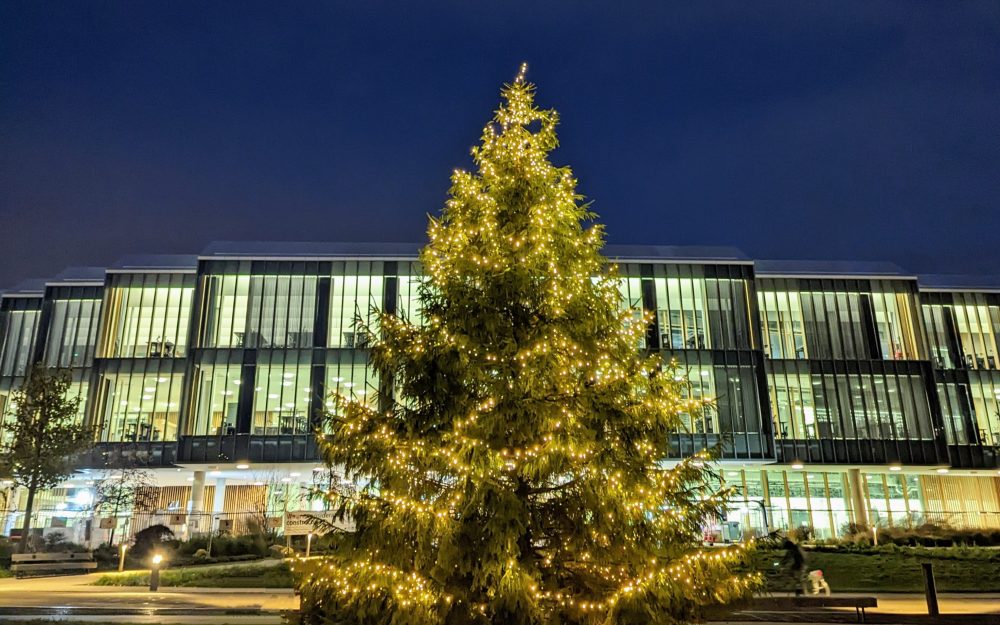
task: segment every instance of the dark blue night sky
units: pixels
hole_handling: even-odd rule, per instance
[[[541,102],[562,112],[562,145],[553,160],[573,167],[614,243],[734,245],[756,258],[890,260],[916,272],[1000,273],[1000,2],[580,2],[479,2],[391,3],[368,0],[345,3],[3,2],[0,9],[0,286],[57,273],[64,265],[105,264],[126,253],[194,253],[214,239],[423,241],[427,214],[440,210],[452,167],[469,165],[468,150],[498,102],[498,90],[526,59]]]

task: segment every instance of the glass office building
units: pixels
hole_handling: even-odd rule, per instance
[[[890,264],[755,262],[732,248],[608,247],[605,253],[620,266],[622,304],[651,319],[640,348],[676,361],[690,396],[715,398],[715,408],[684,416],[685,429],[673,438],[677,458],[714,445],[724,450],[720,478],[740,493],[723,525],[729,534],[809,525],[822,537],[836,537],[848,523],[909,524],[931,521],[970,527],[1000,527],[1000,283],[911,275]],[[128,257],[109,268],[71,268],[51,280],[29,281],[4,292],[0,301],[0,434],[16,408],[11,395],[34,363],[70,369],[80,418],[93,426],[98,440],[71,480],[44,495],[37,525],[91,539],[109,528],[89,511],[92,485],[112,467],[131,466],[149,470],[159,486],[155,509],[125,513],[114,525],[136,530],[153,521],[176,525],[187,531],[242,528],[246,516],[265,510],[271,517],[322,506],[308,495],[311,485],[334,478],[320,464],[312,432],[334,392],[376,403],[383,383],[367,366],[367,346],[355,323],[381,309],[420,323],[418,245],[219,243],[199,255]],[[19,527],[20,494],[10,493],[3,529]]]

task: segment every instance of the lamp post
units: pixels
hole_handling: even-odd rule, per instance
[[[158,590],[160,571],[160,565],[163,559],[162,554],[155,554],[152,558],[152,563],[150,579],[150,591],[154,592]]]

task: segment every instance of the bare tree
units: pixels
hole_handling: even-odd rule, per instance
[[[93,507],[96,513],[112,515],[116,518],[121,511],[128,511],[132,514],[139,512],[148,512],[155,509],[159,496],[151,473],[143,469],[123,465],[117,468],[107,470],[105,477],[95,483]],[[109,544],[113,544],[116,526],[111,529]]]

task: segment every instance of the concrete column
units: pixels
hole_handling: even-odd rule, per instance
[[[866,501],[864,494],[863,477],[859,468],[853,468],[848,470],[848,485],[853,512],[854,522],[859,525],[868,526],[869,522]]]
[[[189,514],[188,523],[188,528],[190,533],[197,533],[206,529],[209,524],[202,522],[202,517],[204,510],[205,471],[194,471],[193,475],[194,479],[192,485],[190,501],[188,503],[188,510]]]

